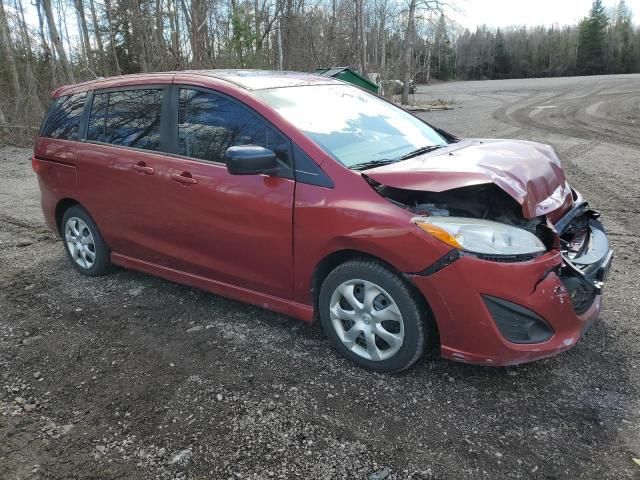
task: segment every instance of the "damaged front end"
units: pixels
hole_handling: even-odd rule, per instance
[[[532,244],[527,248],[520,250],[503,245],[503,251],[489,248],[482,250],[476,250],[461,248],[464,252],[485,260],[504,262],[518,262],[531,260],[542,255],[548,250],[559,247],[560,243],[552,227],[544,215],[528,219],[523,217],[521,206],[510,196],[494,184],[483,184],[456,188],[440,192],[418,191],[385,186],[369,178],[365,177],[371,186],[383,197],[394,204],[414,214],[414,223],[420,224],[434,218],[473,219],[489,223],[498,228],[502,226],[513,227],[529,233],[538,240],[537,246]]]
[[[563,262],[554,270],[562,282],[572,303],[576,314],[581,315],[590,308],[601,291],[613,257],[604,228],[598,220],[599,216],[574,190],[572,206],[568,210],[529,218],[524,217],[522,207],[515,199],[495,184],[490,183],[461,187],[439,192],[409,190],[384,185],[364,175],[366,181],[382,196],[390,202],[412,213],[414,223],[435,237],[455,248],[456,256],[467,255],[493,262],[524,262],[533,260],[550,251],[559,251]],[[490,241],[501,244],[501,248],[494,251],[489,248],[466,248],[471,242],[467,239],[467,245],[455,242],[466,235],[464,231],[448,229],[446,223],[448,218],[458,226],[466,218],[470,224],[474,222],[493,226]],[[516,227],[501,238],[500,228]],[[529,237],[514,235],[520,231],[528,232]],[[471,236],[478,232],[471,230]]]
[[[606,234],[596,212],[568,184],[553,148],[532,142],[476,140],[458,142],[455,146],[413,159],[367,170],[361,173],[365,181],[383,198],[406,211],[410,220],[432,238],[449,246],[449,251],[420,271],[406,273],[426,299],[437,324],[442,356],[453,360],[486,365],[512,365],[548,357],[573,347],[596,319],[601,307],[601,291],[613,257]]]
[[[608,239],[605,230],[599,220],[599,213],[589,208],[588,203],[581,199],[577,200],[571,210],[554,225],[560,240],[560,246],[563,263],[559,273],[560,278],[568,292],[577,315],[587,311],[601,292],[613,259],[613,252],[610,248]]]

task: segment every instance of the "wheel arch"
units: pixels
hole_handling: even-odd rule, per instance
[[[355,260],[367,260],[379,263],[398,275],[426,310],[431,319],[437,334],[437,325],[431,308],[428,301],[408,275],[402,272],[388,262],[381,258],[372,254],[363,251],[352,249],[341,249],[333,252],[324,257],[316,266],[313,273],[311,285],[311,292],[314,310],[313,322],[319,319],[319,310],[318,305],[320,290],[324,281],[332,270],[338,266],[348,261]]]
[[[66,211],[73,206],[78,205],[82,206],[78,201],[70,197],[66,197],[58,201],[55,208],[55,221],[58,232],[62,237],[62,220]]]

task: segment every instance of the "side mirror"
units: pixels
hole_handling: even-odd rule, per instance
[[[263,174],[272,175],[276,173],[278,166],[275,153],[270,150],[260,146],[250,145],[230,146],[226,151],[224,156],[227,169],[231,175],[254,175]]]

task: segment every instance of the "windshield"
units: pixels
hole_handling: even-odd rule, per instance
[[[397,161],[421,148],[446,145],[446,141],[430,127],[412,115],[373,95],[349,85],[314,85],[307,86],[259,90],[254,93],[276,110],[286,119],[305,133],[321,147],[344,165],[351,168],[370,163]]]

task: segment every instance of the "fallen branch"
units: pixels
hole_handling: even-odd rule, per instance
[[[9,128],[28,129],[39,130],[39,127],[35,126],[16,125],[12,125],[0,124],[0,128]]]
[[[450,105],[437,104],[435,105],[405,105],[401,107],[409,111],[416,111],[418,112],[423,111],[427,112],[430,111],[449,110],[453,110],[454,107]]]

